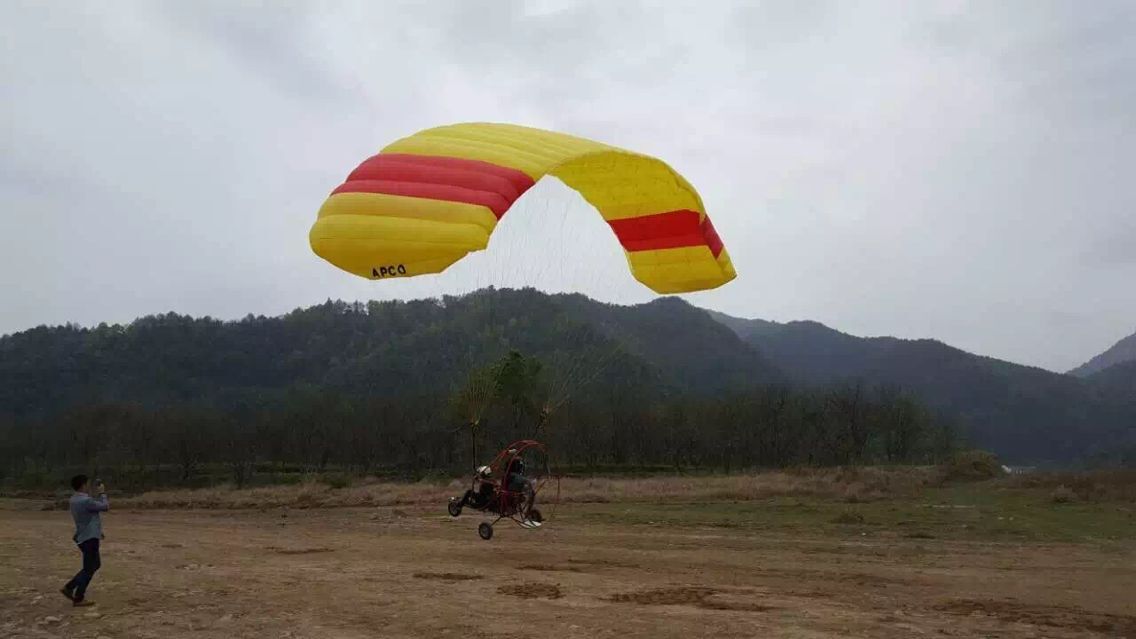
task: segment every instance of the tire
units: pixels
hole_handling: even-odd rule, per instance
[[[532,521],[538,523],[543,523],[543,518],[542,514],[539,509],[534,508],[529,511],[528,518]]]
[[[451,500],[448,504],[447,509],[450,516],[455,518],[461,515],[462,510],[462,506],[460,502],[456,500]]]
[[[484,522],[478,526],[478,533],[480,537],[484,540],[490,540],[493,535],[493,528],[491,524]]]

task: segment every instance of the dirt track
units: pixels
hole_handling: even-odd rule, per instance
[[[847,534],[839,538],[747,533],[723,528],[628,526],[580,523],[587,506],[562,506],[555,522],[532,534],[503,524],[490,543],[476,538],[474,515],[454,521],[433,511],[389,508],[270,511],[118,511],[108,515],[103,567],[89,594],[98,607],[73,610],[56,590],[78,568],[78,553],[67,539],[70,523],[65,512],[0,511],[0,636],[120,638],[337,637],[779,637],[1136,637],[1136,554],[1130,544],[1105,549],[1090,545],[986,543]]]

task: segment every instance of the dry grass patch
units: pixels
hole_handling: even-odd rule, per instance
[[[1078,501],[1090,502],[1111,501],[1136,502],[1136,470],[1110,470],[1078,473],[1043,472],[1011,476],[1000,481],[998,485],[1014,488],[1049,490],[1053,501],[1059,503]]]
[[[180,509],[266,509],[287,507],[302,509],[307,508],[432,505],[442,504],[465,488],[465,483],[456,481],[445,484],[425,482],[409,483],[371,481],[341,489],[334,488],[322,482],[314,481],[291,485],[280,485],[237,490],[230,485],[190,490],[156,491],[117,500],[115,506],[143,509],[175,508]]]
[[[929,468],[847,468],[800,469],[717,476],[679,477],[671,476],[634,479],[591,478],[587,479],[565,479],[562,484],[564,501],[599,503],[672,501],[676,499],[711,501],[753,501],[785,496],[816,497],[856,502],[912,495],[936,479],[935,471]]]
[[[935,480],[935,471],[929,468],[851,468],[803,469],[730,475],[689,477],[677,476],[642,478],[565,478],[560,481],[559,500],[566,503],[662,502],[685,501],[752,501],[785,496],[814,497],[858,503],[911,495]],[[174,508],[242,509],[418,506],[440,508],[453,496],[460,495],[467,487],[465,480],[456,479],[447,483],[427,482],[412,483],[369,480],[338,489],[319,481],[238,490],[229,485],[193,490],[156,491],[117,500],[115,506],[142,509]],[[552,492],[545,492],[545,500],[553,499]]]

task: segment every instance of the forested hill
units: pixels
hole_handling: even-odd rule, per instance
[[[641,384],[676,392],[709,393],[777,380],[780,374],[752,348],[701,310],[674,298],[632,307],[605,305],[581,296],[552,296],[531,290],[484,290],[467,296],[440,300],[356,303],[330,302],[277,317],[248,317],[235,323],[171,314],[145,317],[126,325],[41,327],[0,338],[0,411],[21,418],[43,418],[79,403],[136,402],[155,407],[168,403],[191,403],[226,408],[302,386],[367,396],[448,395],[477,367],[486,365],[513,349],[542,360],[551,383],[575,394],[611,381]]]
[[[1131,392],[1136,368],[1116,367],[1083,380],[967,353],[935,341],[853,337],[812,322],[777,323],[715,315],[671,297],[636,306],[606,305],[579,295],[549,295],[532,290],[486,290],[456,299],[357,303],[329,302],[276,317],[252,317],[228,322],[170,314],[140,318],[128,325],[41,327],[0,338],[0,422],[36,423],[84,407],[118,403],[153,409],[184,407],[231,415],[268,410],[313,393],[333,393],[349,398],[409,398],[430,403],[445,402],[467,384],[472,372],[498,361],[511,350],[539,360],[548,401],[631,406],[645,411],[664,398],[730,397],[769,384],[821,387],[837,385],[908,392],[941,416],[953,419],[976,445],[992,449],[1009,461],[1070,463],[1092,457],[1115,459],[1136,444],[1136,405]]]
[[[1063,462],[1094,457],[1113,458],[1136,446],[1136,402],[1123,389],[1131,389],[1133,369],[1118,369],[1097,379],[1086,380],[972,354],[934,340],[905,340],[892,337],[863,338],[846,334],[815,322],[776,323],[763,320],[748,320],[712,313],[718,319],[761,352],[796,384],[824,385],[858,379],[870,384],[895,384],[911,391],[932,407],[959,417],[977,445],[995,450],[1012,459]]]
[[[1118,401],[1129,405],[1136,406],[1136,360],[1131,360],[1110,366],[1087,377],[1087,381],[1105,397],[1113,398]]]
[[[827,384],[834,381],[864,377],[873,366],[873,362],[884,358],[903,342],[894,337],[878,337],[866,338],[849,335],[812,321],[797,321],[781,323],[758,319],[742,319],[711,311],[711,315],[731,329],[748,343],[755,346],[794,382],[809,384]]]

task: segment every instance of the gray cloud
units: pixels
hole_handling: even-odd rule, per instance
[[[926,3],[454,2],[295,2],[268,8],[253,2],[5,4],[0,11],[6,54],[0,64],[4,150],[0,163],[0,333],[44,323],[117,321],[168,310],[225,317],[277,312],[323,300],[423,295],[499,282],[578,290],[620,302],[651,297],[620,271],[622,258],[605,227],[576,195],[555,184],[542,184],[503,222],[488,251],[440,277],[377,284],[339,273],[310,254],[305,234],[321,201],[354,164],[396,138],[439,123],[473,120],[509,121],[564,130],[665,157],[697,185],[742,274],[734,284],[689,299],[736,314],[782,320],[810,317],[854,333],[939,338],[968,350],[1061,370],[1079,363],[1126,334],[1136,313],[1136,240],[1133,236],[1136,88],[1136,10],[1126,2],[1068,3]],[[584,230],[577,244],[550,230],[568,224]],[[551,254],[558,268],[535,265]]]

